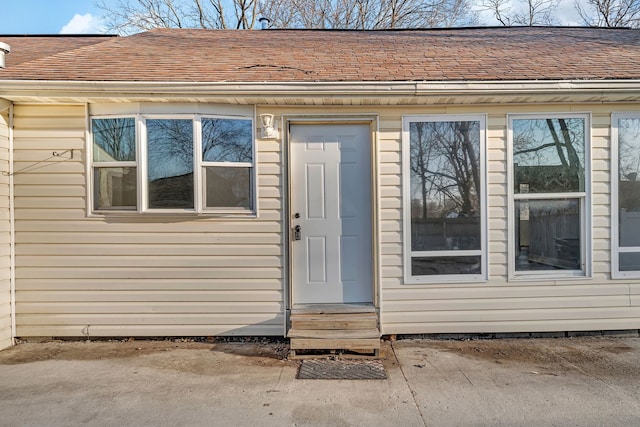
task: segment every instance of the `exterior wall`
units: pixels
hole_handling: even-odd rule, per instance
[[[11,306],[10,271],[10,231],[9,198],[9,176],[6,174],[0,174],[0,349],[12,345]],[[9,140],[8,121],[7,110],[0,115],[0,171],[5,172],[9,172]]]
[[[262,106],[257,111],[281,115],[332,115],[349,114],[378,116],[377,152],[378,192],[378,280],[382,333],[388,334],[436,333],[526,332],[631,329],[640,328],[640,280],[610,280],[610,116],[613,111],[640,111],[640,105],[594,104],[546,106],[344,106]],[[60,336],[283,335],[287,285],[284,211],[287,188],[283,173],[286,142],[258,139],[259,218],[240,219],[140,216],[95,218],[86,217],[85,106],[44,106],[20,105],[15,108],[16,282],[17,336]],[[446,284],[405,284],[403,279],[401,127],[403,114],[487,114],[489,280],[485,282]],[[508,219],[506,126],[508,113],[565,113],[569,112],[591,113],[592,195],[592,277],[541,282],[508,281]],[[73,160],[51,158],[51,152],[74,148]]]
[[[485,283],[438,285],[404,285],[402,276],[401,207],[399,183],[392,177],[401,172],[401,165],[391,155],[400,151],[400,124],[398,115],[383,116],[381,142],[390,152],[382,158],[381,171],[383,175],[382,202],[383,268],[381,312],[383,334],[523,332],[634,329],[640,328],[640,281],[611,280],[610,254],[610,118],[613,111],[638,111],[639,105],[555,105],[547,106],[454,107],[445,109],[413,108],[402,112],[417,114],[436,114],[474,113],[487,114],[488,201],[489,223],[489,281]],[[507,131],[507,114],[524,113],[550,113],[584,112],[591,113],[592,193],[592,277],[569,280],[551,280],[544,282],[508,281],[508,246]]]
[[[281,254],[280,157],[275,143],[259,143],[259,218],[227,219],[186,216],[162,217],[147,215],[102,218],[86,216],[85,137],[85,105],[67,106],[16,105],[15,109],[16,283],[17,336],[144,336],[283,335],[283,259]],[[72,160],[52,156],[52,152],[74,149]]]

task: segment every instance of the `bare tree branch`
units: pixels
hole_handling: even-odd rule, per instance
[[[363,30],[378,29],[446,27],[478,24],[478,15],[472,7],[472,0],[250,0],[118,0],[114,1],[98,0],[98,7],[103,10],[107,28],[121,34],[129,34],[155,28],[217,28],[252,29],[258,18],[264,16],[270,19],[274,28],[357,29]]]
[[[480,5],[481,9],[492,13],[495,19],[503,26],[521,25],[525,26],[552,25],[556,24],[557,20],[555,15],[559,4],[559,0],[519,0],[515,1],[507,0],[481,0]]]
[[[586,25],[602,27],[625,27],[640,28],[640,0],[576,0],[575,6],[578,13]]]

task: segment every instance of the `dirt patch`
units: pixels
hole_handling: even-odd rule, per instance
[[[186,340],[163,341],[149,340],[127,340],[125,341],[52,341],[40,343],[22,343],[0,352],[0,365],[10,365],[30,363],[48,360],[95,360],[131,358],[150,355],[178,350],[199,350],[220,352],[228,354],[263,359],[283,360],[288,353],[288,344],[276,342],[261,343],[249,342],[221,342],[211,343]]]
[[[582,337],[580,338],[534,339],[506,339],[451,341],[428,340],[412,341],[408,346],[418,346],[426,350],[424,356],[428,358],[430,350],[444,351],[464,357],[497,364],[513,364],[528,365],[531,370],[561,370],[565,368],[570,368],[585,372],[602,373],[614,376],[625,376],[632,375],[640,378],[640,364],[628,362],[631,360],[637,360],[640,355],[640,340],[636,338],[626,338]],[[403,345],[402,340],[394,345]],[[629,354],[638,356],[629,358]]]

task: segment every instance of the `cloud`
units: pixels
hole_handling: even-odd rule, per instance
[[[104,33],[105,31],[104,27],[100,18],[96,17],[89,13],[83,15],[75,14],[73,18],[60,30],[60,34],[93,34]]]

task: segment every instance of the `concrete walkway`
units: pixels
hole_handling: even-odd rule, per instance
[[[426,426],[640,426],[640,337],[621,338],[526,339],[459,341],[403,340],[385,344],[383,351],[388,380],[295,380],[299,360],[283,360],[287,345],[280,343],[206,343],[162,341],[25,343],[0,352],[0,426]]]

